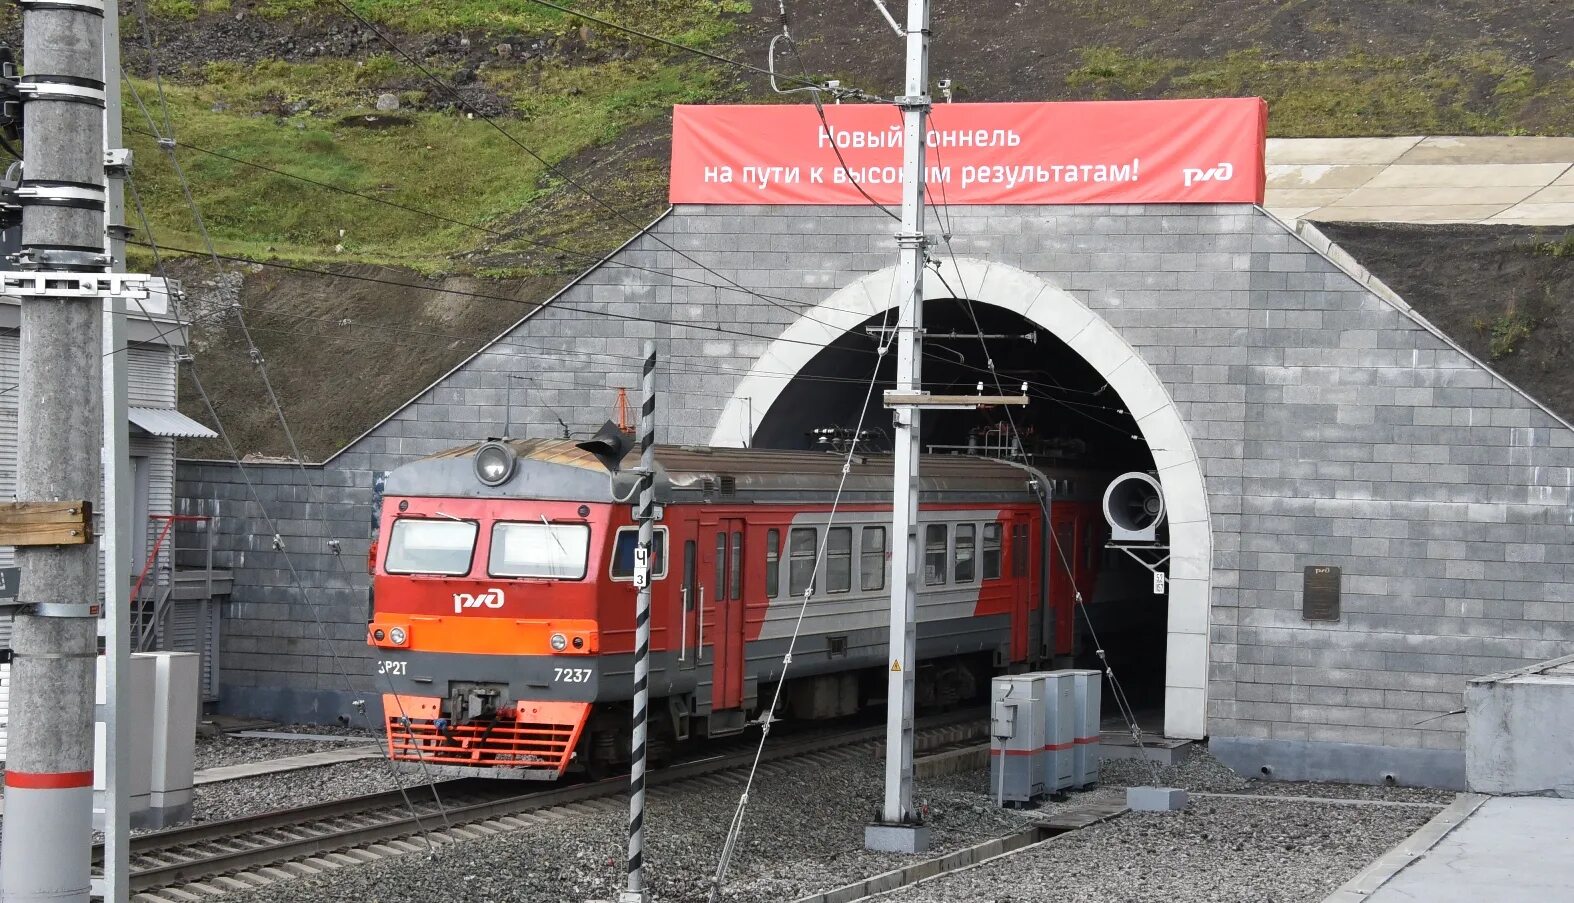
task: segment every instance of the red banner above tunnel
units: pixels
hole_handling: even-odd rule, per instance
[[[1259,98],[1189,100],[935,105],[928,127],[926,163],[930,204],[1030,204],[1263,203],[1267,105]],[[670,199],[674,204],[868,204],[859,187],[882,204],[900,203],[903,137],[900,113],[893,105],[826,105],[824,124],[812,105],[682,106],[675,107]]]

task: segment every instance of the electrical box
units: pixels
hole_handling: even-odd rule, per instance
[[[1067,671],[1050,671],[1041,674],[1043,688],[1042,697],[1046,736],[1042,757],[1046,788],[1050,793],[1075,787],[1075,757],[1078,711],[1075,675]]]
[[[1011,675],[993,678],[991,698],[991,785],[1000,806],[1009,803],[1026,803],[1046,793],[1041,754],[1045,743],[1041,677],[1034,675]]]
[[[1073,682],[1076,711],[1072,787],[1084,788],[1097,783],[1100,754],[1098,745],[1100,736],[1102,683],[1101,672],[1096,670],[1072,669],[1060,673],[1070,675]]]

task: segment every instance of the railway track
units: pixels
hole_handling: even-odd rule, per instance
[[[514,782],[467,779],[437,783],[441,808],[425,784],[408,788],[410,806],[398,790],[140,835],[132,838],[130,890],[138,903],[187,903],[337,868],[426,850],[428,843],[443,844],[585,815],[623,810],[627,776],[598,781],[524,791]],[[783,738],[767,745],[761,766],[768,769],[803,760],[829,766],[853,756],[873,754],[885,734],[883,726]],[[748,767],[754,756],[752,743],[747,749],[676,764],[650,772],[647,783],[652,789],[687,782],[711,783],[732,780],[724,773]],[[985,727],[972,712],[918,719],[915,748],[919,753],[946,748],[983,735]]]

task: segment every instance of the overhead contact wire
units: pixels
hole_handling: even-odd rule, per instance
[[[355,693],[353,682],[333,640],[329,638],[326,626],[304,588],[304,584],[272,517],[268,512],[246,470],[199,376],[195,355],[189,355],[190,375],[235,465],[274,538],[274,544],[289,572],[295,588],[312,617],[322,641],[351,694]],[[167,131],[158,143],[164,149],[181,184],[181,190],[217,272],[222,278],[225,274],[175,151],[173,124],[167,120]],[[236,309],[236,321],[246,339],[248,350],[261,372],[263,381],[310,491],[313,485],[265,368],[265,363],[246,329],[243,313]],[[435,854],[435,847],[393,765],[391,746],[383,758],[430,852]],[[157,53],[147,21],[144,0],[137,0],[142,9],[143,38],[152,71],[157,75]],[[424,761],[420,760],[420,768],[445,826],[450,826],[446,807]],[[141,199],[134,182],[128,175],[127,184],[132,190],[138,216],[151,241],[151,231]],[[132,84],[133,95],[150,128],[160,130]],[[363,706],[358,709],[368,729],[375,735],[369,716]],[[171,293],[171,306],[179,320],[180,312],[177,296]],[[163,273],[163,264],[155,247],[155,261]],[[332,540],[329,545],[338,559],[337,540]],[[161,98],[163,94],[161,78],[156,78]],[[391,679],[383,675],[392,691]]]

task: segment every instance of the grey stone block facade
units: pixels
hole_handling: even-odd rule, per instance
[[[1203,689],[1184,697],[1220,755],[1251,773],[1289,761],[1356,762],[1376,748],[1403,783],[1458,784],[1463,766],[1461,699],[1468,678],[1563,655],[1574,648],[1573,430],[1463,352],[1365,275],[1252,206],[1166,206],[959,207],[948,210],[956,254],[1021,270],[1102,317],[1156,376],[1184,425],[1204,488],[1211,557],[1204,565],[1205,602],[1182,628],[1172,608],[1170,661],[1200,656]],[[641,340],[654,336],[660,349],[661,442],[706,445],[750,369],[768,375],[772,342],[834,293],[895,262],[890,220],[863,208],[680,207],[443,380],[320,467],[248,466],[251,489],[229,463],[183,462],[180,510],[216,516],[236,588],[224,631],[225,709],[238,713],[329,721],[379,692],[363,638],[373,474],[447,447],[495,435],[557,436],[559,415],[575,430],[592,430],[611,414],[616,387],[637,388]],[[1300,611],[1304,567],[1336,565],[1344,574],[1340,620],[1307,622]],[[1187,631],[1208,638],[1195,649],[1173,640]],[[1347,766],[1333,775],[1369,781],[1368,770]],[[724,279],[768,298],[729,290]],[[266,522],[251,490],[276,521]]]

